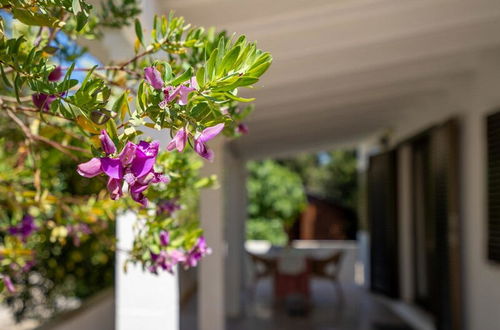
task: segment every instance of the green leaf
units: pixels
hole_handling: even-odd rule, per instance
[[[229,98],[235,101],[242,102],[251,102],[255,100],[255,98],[244,98],[233,95],[232,93],[226,92],[225,95]]]
[[[90,117],[92,121],[93,122],[98,125],[103,125],[111,119],[111,115],[109,110],[103,109],[99,110],[95,110],[91,112]]]
[[[209,82],[211,82],[214,76],[214,70],[216,61],[218,54],[218,49],[215,49],[211,54],[206,64],[206,72],[207,76],[206,83]]]
[[[118,136],[116,124],[114,120],[108,120],[107,123],[106,128],[107,126],[107,131],[112,139]]]
[[[180,85],[181,84],[191,78],[193,74],[192,72],[192,68],[191,67],[187,70],[181,75],[174,79],[171,83],[171,85],[176,86]]]
[[[271,62],[265,62],[252,69],[247,72],[248,75],[255,77],[259,77],[267,71],[271,64]]]
[[[33,12],[29,10],[18,8],[13,8],[12,11],[14,18],[27,25],[36,26],[58,27],[59,20],[56,17],[45,14],[42,14],[37,12]]]
[[[211,110],[208,104],[203,102],[198,104],[191,109],[190,115],[195,118],[197,119],[201,119],[208,115],[209,114]]]
[[[20,96],[20,91],[22,87],[22,83],[21,78],[18,72],[14,80],[14,86],[15,96],[18,102],[21,103]]]
[[[3,81],[4,82],[6,86],[11,87],[12,87],[12,85],[10,81],[8,79],[6,75],[4,70],[3,65],[0,65],[0,70]]]
[[[144,111],[146,108],[144,101],[144,88],[145,84],[143,80],[139,86],[136,99],[141,110]]]
[[[205,69],[204,67],[200,67],[197,72],[196,75],[196,79],[198,84],[200,88],[203,88],[205,85]]]
[[[72,9],[74,14],[77,15],[82,11],[81,4],[80,5],[80,0],[73,0],[72,3]]]
[[[213,88],[213,91],[217,92],[230,91],[231,91],[239,87],[249,86],[250,85],[254,84],[259,81],[259,79],[254,77],[246,77],[244,76],[239,79],[233,83],[228,85],[225,85]]]
[[[135,19],[135,32],[138,39],[142,45],[144,45],[143,40],[143,33],[141,24],[139,20],[140,19]]]
[[[119,97],[113,105],[112,110],[120,115],[120,119],[123,121],[125,117],[125,116],[128,112],[130,115],[130,110],[128,102],[128,91],[126,91]]]
[[[172,69],[169,63],[167,62],[161,62],[160,65],[162,65],[164,67],[164,71],[163,80],[166,81],[170,81],[172,78]]]
[[[58,49],[59,51],[59,48],[51,46],[46,46],[41,50],[44,52],[48,54],[54,54]]]
[[[238,46],[232,49],[225,55],[222,61],[221,68],[221,72],[228,72],[232,68],[235,61],[236,61],[241,50],[242,49]]]
[[[76,31],[79,32],[84,28],[87,23],[88,19],[88,15],[87,15],[82,11],[76,15],[77,26],[76,24]]]

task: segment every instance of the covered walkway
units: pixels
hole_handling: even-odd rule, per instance
[[[259,282],[254,298],[247,294],[244,314],[241,318],[227,320],[227,330],[300,330],[304,329],[311,330],[410,330],[379,298],[372,295],[364,289],[352,284],[343,284],[344,301],[340,302],[332,284],[324,280],[316,279],[312,281],[312,287],[313,307],[309,315],[302,317],[291,317],[281,308],[277,308],[273,305],[272,294],[272,283],[268,278]],[[197,296],[193,296],[181,310],[181,330],[190,330],[197,328],[196,316]]]

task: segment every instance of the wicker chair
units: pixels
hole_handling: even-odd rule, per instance
[[[328,279],[332,282],[336,289],[339,297],[339,301],[343,301],[343,295],[341,287],[339,280],[339,275],[340,269],[343,253],[339,251],[329,257],[321,259],[315,258],[309,258],[312,276]]]
[[[274,276],[277,268],[277,259],[270,259],[253,254],[248,252],[249,255],[255,267],[255,270],[253,274],[253,289],[255,290],[258,281],[263,278],[270,276]]]

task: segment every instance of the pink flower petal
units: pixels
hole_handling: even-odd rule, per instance
[[[154,157],[149,157],[143,152],[139,149],[136,150],[136,155],[134,159],[131,164],[131,172],[137,177],[141,177],[149,173],[153,168],[156,158]]]
[[[214,138],[222,131],[224,127],[224,123],[221,123],[214,126],[210,127],[209,127],[203,130],[200,135],[197,139],[201,142],[206,142]]]
[[[117,158],[113,158],[105,157],[106,158],[101,158],[101,165],[102,169],[110,178],[119,179],[123,178],[123,167],[121,163],[121,160]]]
[[[105,130],[102,130],[100,135],[99,138],[101,142],[102,148],[107,155],[114,154],[116,151],[116,147],[114,143],[111,139],[108,134]]]
[[[78,165],[77,170],[78,173],[82,176],[89,178],[94,177],[102,173],[103,173],[101,165],[101,160],[98,158],[93,158],[87,162]]]
[[[147,67],[144,69],[145,79],[152,87],[156,89],[160,89],[163,87],[163,83],[164,83],[160,72],[154,67]]]
[[[110,178],[108,181],[107,186],[110,196],[112,200],[116,200],[123,196],[122,187],[122,181],[123,180]]]

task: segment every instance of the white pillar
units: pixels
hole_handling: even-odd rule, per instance
[[[178,276],[167,273],[156,275],[143,271],[140,265],[129,264],[126,274],[123,269],[127,255],[126,251],[131,249],[133,241],[133,226],[138,221],[135,213],[127,212],[117,218],[117,231],[118,245],[116,271],[116,330],[159,330],[177,330],[179,327]]]
[[[198,330],[224,330],[225,326],[225,310],[224,295],[225,273],[224,261],[226,252],[226,248],[224,240],[224,194],[223,189],[205,189],[201,191],[200,206],[200,218],[202,227],[205,232],[205,237],[209,246],[212,248],[212,254],[204,258],[200,263],[198,275]],[[206,162],[201,173],[204,175],[209,175],[214,174],[218,176],[219,180],[223,180],[224,158],[224,146],[223,141],[220,137],[210,144],[215,153],[215,157],[212,163]]]
[[[242,293],[244,289],[243,272],[243,264],[245,256],[244,246],[245,238],[245,222],[247,217],[246,182],[246,175],[245,162],[229,149],[225,154],[224,169],[225,177],[222,179],[225,198],[225,208],[226,212],[225,219],[225,232],[228,251],[226,262],[226,285],[225,289],[226,309],[226,316],[233,318],[240,317],[242,310],[243,298]]]

